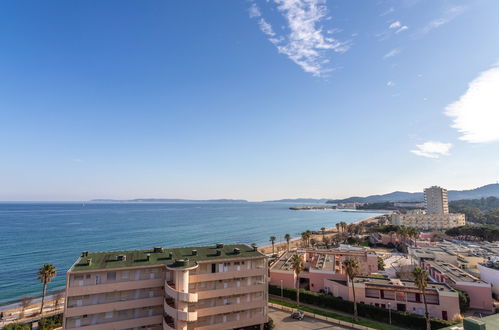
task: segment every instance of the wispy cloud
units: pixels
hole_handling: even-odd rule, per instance
[[[277,32],[273,29],[272,25],[263,18],[260,10],[256,4],[252,3],[249,12],[251,17],[258,18],[258,23],[262,32],[269,36],[269,40],[276,46],[279,53],[285,54],[305,71],[311,73],[315,76],[322,76],[331,70],[326,66],[330,61],[328,57],[329,52],[336,52],[340,53],[348,50],[348,44],[339,41],[324,32],[320,24],[323,20],[327,20],[327,9],[325,0],[273,0],[278,12],[285,18],[287,24],[283,29],[282,33]]]
[[[469,84],[467,91],[455,102],[447,106],[445,110],[445,114],[450,117],[454,118],[452,127],[462,133],[461,140],[473,143],[482,143],[495,141],[499,141],[499,63],[491,69],[483,72]]]
[[[395,30],[396,35],[397,34],[404,31],[408,29],[408,26],[406,25],[401,25],[403,24],[399,21],[395,21],[389,25],[389,29],[394,30]]]
[[[466,7],[462,6],[455,6],[447,9],[443,12],[441,16],[431,21],[426,25],[422,28],[420,32],[424,34],[428,33],[433,30],[440,27],[445,24],[449,23],[460,15],[465,11]]]
[[[394,49],[390,51],[383,56],[383,59],[387,59],[393,57],[397,55],[401,52],[400,49],[396,49],[398,48]]]
[[[422,144],[416,145],[416,149],[409,151],[419,156],[436,159],[450,154],[449,152],[452,147],[452,143],[446,143],[433,141],[429,141]]]
[[[395,86],[395,82],[391,81],[388,81],[386,85],[387,87],[391,87]]]
[[[379,16],[385,16],[394,12],[396,10],[392,7],[389,8],[385,11],[380,14]]]

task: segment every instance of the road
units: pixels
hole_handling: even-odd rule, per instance
[[[291,318],[289,312],[287,312],[273,308],[269,308],[269,315],[273,320],[277,330],[289,330],[312,329],[316,330],[323,329],[352,329],[350,328],[336,325],[309,317],[305,316],[305,318],[301,321],[296,320]]]

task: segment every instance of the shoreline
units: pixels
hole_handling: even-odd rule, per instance
[[[377,216],[373,216],[353,222],[347,224],[353,224],[368,223],[376,221],[376,217],[387,215],[390,213],[381,213]],[[287,243],[284,239],[283,241],[277,241],[274,245],[275,251],[277,252],[283,249],[287,249]],[[268,254],[272,252],[272,244],[268,244],[257,248],[261,253]],[[337,233],[336,225],[332,227],[326,227],[325,234],[326,238],[327,237],[338,234]],[[297,247],[297,242],[301,241],[301,237],[295,237],[290,240],[290,248]],[[317,236],[322,237],[322,234],[316,234],[311,237],[316,238]]]

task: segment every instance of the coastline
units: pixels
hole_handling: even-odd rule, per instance
[[[370,223],[376,221],[376,217],[387,215],[390,213],[386,213],[381,213],[377,216],[373,216],[353,222],[349,223],[350,224]],[[276,252],[281,251],[279,250],[287,249],[287,243],[284,239],[283,241],[278,241],[274,244],[274,248]],[[272,244],[268,244],[258,248],[259,251],[266,254],[272,254]],[[327,228],[326,226],[325,235],[327,237],[332,236],[337,234],[336,226]],[[301,242],[301,237],[295,237],[290,240],[290,248],[298,247],[300,240]],[[322,239],[322,234],[311,235],[315,239],[318,238]],[[308,229],[303,229],[306,230]]]

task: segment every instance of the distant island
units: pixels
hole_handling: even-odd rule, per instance
[[[150,198],[143,198],[139,199],[122,200],[108,199],[93,199],[88,202],[105,203],[208,203],[212,202],[223,203],[248,203],[248,200],[232,199],[223,199],[201,200],[179,199],[172,199]]]

